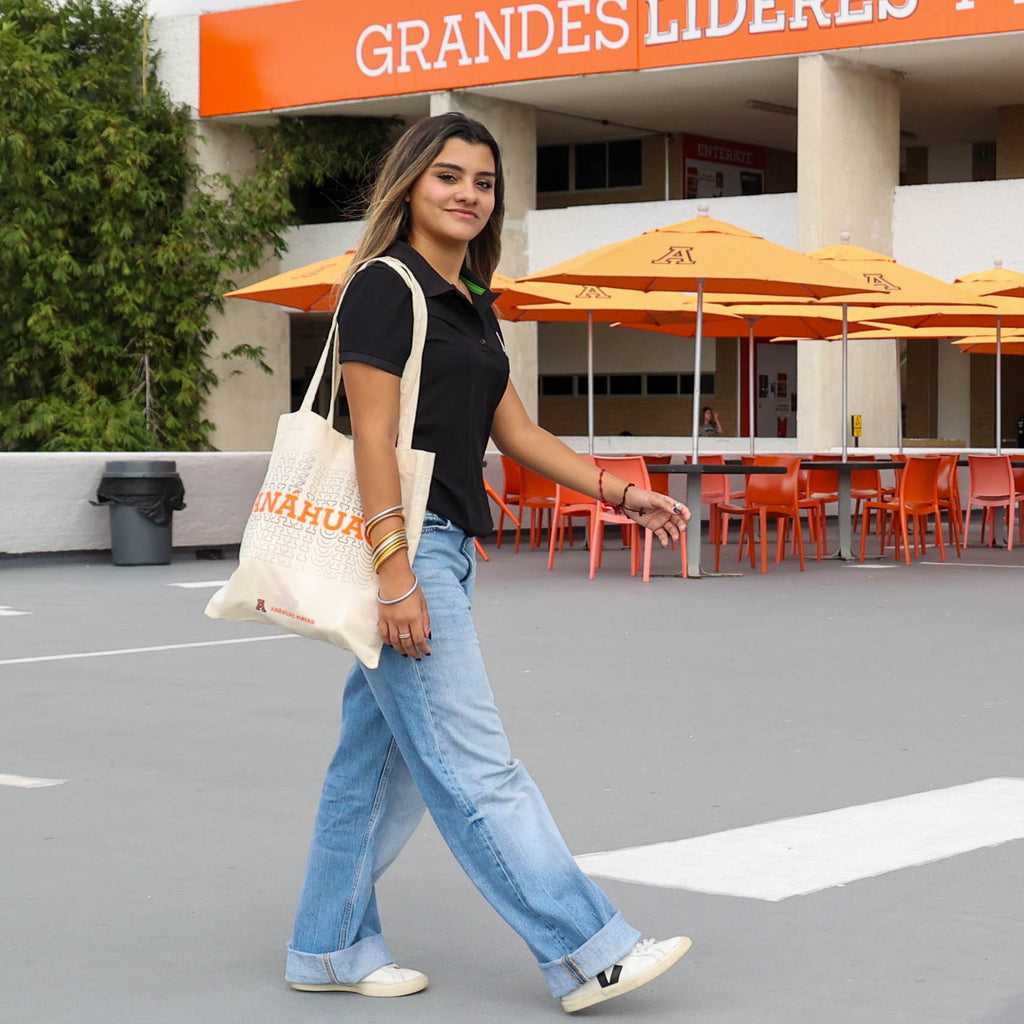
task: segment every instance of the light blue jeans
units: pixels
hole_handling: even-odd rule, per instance
[[[449,522],[428,512],[414,567],[427,602],[431,624],[431,655],[416,661],[385,647],[377,670],[357,663],[349,675],[344,692],[341,739],[324,784],[286,967],[287,981],[311,984],[354,983],[393,959],[382,936],[374,886],[418,825],[425,805],[460,864],[487,900],[522,937],[534,955],[553,996],[562,996],[617,961],[635,945],[640,935],[609,902],[602,890],[580,871],[560,835],[541,794],[523,766],[512,757],[487,678],[470,612],[475,569],[474,540]]]

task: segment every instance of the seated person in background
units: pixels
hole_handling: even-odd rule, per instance
[[[699,432],[700,436],[720,436],[722,432],[718,416],[710,405],[702,408]]]

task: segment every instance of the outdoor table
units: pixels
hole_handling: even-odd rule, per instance
[[[823,461],[801,460],[801,469],[838,471],[838,511],[839,543],[837,551],[827,557],[850,561],[860,557],[853,554],[852,547],[851,473],[856,469],[883,470],[887,469],[900,470],[906,463],[898,460],[864,460],[856,459],[848,461]]]
[[[734,573],[710,573],[702,571],[700,561],[702,513],[702,506],[699,491],[694,502],[690,501],[690,477],[708,474],[713,475],[786,474],[786,467],[774,465],[752,465],[734,462],[724,464],[686,463],[652,464],[648,467],[651,472],[681,474],[687,477],[687,495],[685,503],[692,514],[686,532],[687,556],[687,574],[689,578],[714,575],[738,575]]]
[[[839,534],[839,543],[837,551],[827,557],[850,561],[858,559],[859,555],[853,555],[852,544],[851,474],[855,469],[900,470],[905,466],[905,461],[884,459],[866,460],[856,459],[844,462],[839,459],[831,461],[801,460],[801,469],[838,470],[838,482],[839,510],[838,514]],[[995,538],[997,543],[1006,543],[1002,535],[1002,521]],[[957,467],[967,467],[969,463],[967,457],[957,459]],[[1024,465],[1024,461],[1011,459],[1011,465]]]

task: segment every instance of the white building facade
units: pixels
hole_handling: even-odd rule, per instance
[[[508,184],[503,273],[520,275],[648,229],[688,219],[704,201],[713,216],[805,252],[849,240],[947,281],[994,264],[1024,270],[1024,6],[1020,0],[579,0],[381,0],[370,6],[339,0],[301,0],[218,13],[157,19],[153,33],[168,90],[196,111],[208,167],[242,170],[249,152],[240,124],[296,115],[398,116],[406,121],[456,108],[485,122],[503,146]],[[595,397],[598,435],[657,437],[662,449],[686,450],[694,374],[729,434],[747,433],[746,342],[719,338],[696,369],[689,341],[605,327],[596,333]],[[850,346],[850,411],[862,417],[864,446],[895,444],[902,386],[904,433],[909,437],[983,447],[995,443],[992,357],[962,355],[947,342],[852,342]],[[259,303],[233,301],[217,327],[225,348],[243,341],[265,345],[275,376],[249,372],[222,382],[209,407],[220,449],[268,449],[278,413],[287,411],[324,322]],[[807,451],[834,446],[842,441],[839,346],[818,340],[756,346],[756,432]],[[515,383],[542,423],[565,437],[584,434],[586,421],[584,327],[516,324],[507,329]],[[296,227],[285,259],[267,263],[253,279],[340,253],[355,244],[360,224],[339,222]],[[1024,371],[1004,363],[1002,438],[1016,445],[1016,419],[1024,410]]]

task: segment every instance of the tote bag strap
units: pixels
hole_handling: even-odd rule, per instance
[[[411,349],[402,374],[400,389],[400,414],[397,447],[410,449],[418,401],[422,356],[426,335],[427,315],[425,299],[421,287],[404,263],[392,257],[378,257],[363,264],[355,273],[360,272],[373,262],[383,263],[392,268],[405,281],[411,292],[413,315],[413,323]],[[329,408],[333,413],[340,384],[338,314],[342,301],[354,274],[347,284],[336,306],[328,336],[300,407],[300,411],[310,412],[324,376],[328,357],[331,356],[332,374],[331,400]]]

